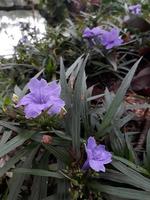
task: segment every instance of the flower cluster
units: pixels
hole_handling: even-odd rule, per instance
[[[85,147],[87,155],[87,159],[84,164],[82,168],[84,170],[88,169],[90,167],[97,172],[101,171],[104,172],[105,172],[105,166],[103,165],[110,163],[112,160],[112,154],[109,152],[105,150],[105,146],[103,145],[97,145],[95,140],[94,137],[89,137],[87,144]]]
[[[83,33],[83,37],[87,39],[88,40],[90,45],[98,44],[102,44],[106,49],[110,49],[114,47],[120,46],[123,42],[124,41],[120,38],[119,34],[119,30],[117,28],[113,28],[109,31],[104,30],[99,27],[95,27],[91,29],[87,27],[84,31]]]
[[[50,115],[58,114],[64,106],[65,104],[64,102],[60,97],[61,88],[59,84],[56,83],[56,81],[52,81],[49,85],[46,80],[43,79],[39,80],[36,78],[32,78],[28,84],[29,85],[27,85],[30,91],[30,93],[26,95],[18,102],[17,107],[22,106],[24,106],[25,107],[24,112],[25,112],[25,116],[27,119],[30,118],[35,118],[41,114],[43,110],[44,111],[48,111],[46,112]]]
[[[129,11],[133,14],[138,15],[141,13],[141,5],[139,4],[135,4],[137,5],[132,5],[128,7]]]

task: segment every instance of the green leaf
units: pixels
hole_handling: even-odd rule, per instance
[[[46,149],[55,156],[55,157],[68,165],[70,162],[70,158],[68,153],[64,148],[60,147],[53,146],[51,145],[47,145],[43,144],[43,145],[45,148]]]
[[[125,135],[125,138],[129,153],[129,158],[128,159],[133,162],[136,163],[137,163],[137,158],[134,150],[131,144],[127,133],[123,134]]]
[[[10,178],[9,188],[9,192],[8,199],[6,200],[18,200],[18,196],[20,192],[21,188],[22,185],[26,177],[26,175],[22,174],[24,175],[20,174],[13,174],[13,176],[11,180]],[[30,167],[32,166],[32,162],[36,154],[39,147],[38,145],[36,148],[32,150],[28,156],[25,161],[22,165],[22,167]]]
[[[73,148],[76,153],[78,158],[80,155],[80,129],[81,123],[80,125],[81,115],[83,116],[84,122],[88,120],[85,119],[87,119],[84,114],[85,107],[81,101],[82,93],[84,96],[85,91],[85,87],[83,87],[85,83],[85,79],[86,79],[84,70],[88,56],[87,56],[85,60],[82,57],[84,56],[80,56],[67,71],[66,74],[64,67],[62,59],[61,60],[61,70],[60,75],[61,75],[60,79],[62,90],[62,96],[65,101],[66,105],[67,113],[64,118],[65,122],[65,127],[67,135],[71,135],[72,139]],[[73,88],[69,88],[66,79],[70,77],[69,76],[74,79],[74,90],[73,92]]]
[[[109,170],[108,168],[107,172],[104,173],[106,174],[100,174],[99,178],[102,179],[111,181],[116,182],[113,184],[119,183],[124,184],[128,184],[135,187],[140,188],[142,188],[138,186],[140,185],[136,185],[136,182],[134,180],[127,176],[126,175],[114,170]]]
[[[71,94],[69,90],[69,88],[67,82],[65,71],[65,69],[62,58],[60,60],[60,77],[61,91],[61,95],[64,100],[65,100],[66,108],[67,109],[71,107]]]
[[[114,159],[123,163],[136,171],[141,173],[147,176],[150,176],[150,174],[147,170],[142,167],[138,166],[130,161],[121,157],[120,157],[113,155],[113,157]]]
[[[0,120],[0,126],[2,126],[11,130],[17,133],[19,133],[23,131],[19,128],[11,124],[13,123],[9,122],[8,122]]]
[[[25,133],[21,133],[13,138],[13,139],[10,140],[2,146],[1,145],[0,157],[4,156],[5,155],[16,148],[21,145],[32,136],[35,132],[29,132]]]
[[[10,105],[12,101],[11,101],[10,97],[5,97],[4,102],[4,106],[6,106]]]
[[[77,158],[81,157],[80,156],[80,130],[81,124],[80,120],[81,114],[81,103],[82,93],[83,85],[85,80],[84,76],[85,66],[88,58],[88,54],[87,56],[81,65],[81,68],[79,70],[75,84],[74,89],[73,101],[72,112],[72,121],[71,119],[72,124],[71,128],[72,138],[72,142],[73,148],[76,153]]]
[[[122,140],[123,139],[119,139],[115,133],[113,131],[110,135],[111,147],[115,155],[122,156],[124,156],[125,152],[125,148]],[[119,141],[121,140],[121,142]]]
[[[69,194],[68,188],[69,188],[67,177],[66,177],[67,179],[58,179],[57,182],[57,190],[56,199],[59,200],[70,200],[70,198],[68,198],[68,192]],[[65,167],[64,163],[59,160],[58,161],[58,170],[63,170],[66,166]],[[62,171],[60,171],[62,175],[63,175]]]
[[[65,140],[72,141],[72,138],[70,136],[66,136],[64,132],[56,130],[52,128],[53,132],[59,137]]]
[[[68,79],[71,74],[76,70],[77,70],[76,75],[81,67],[81,63],[83,62],[83,58],[84,54],[82,55],[68,68],[66,72],[66,79]]]
[[[125,188],[121,187],[116,187],[108,185],[103,185],[99,183],[96,181],[90,181],[89,185],[88,183],[90,189],[92,189],[98,192],[104,192],[104,193],[113,195],[117,197],[124,198],[128,200],[149,200],[150,196],[150,192],[136,190],[134,189]]]
[[[121,149],[119,150],[124,151],[125,147],[125,139],[123,134],[120,130],[120,129],[114,126],[113,129],[114,133],[118,139],[118,143],[120,143],[120,144]]]
[[[18,174],[19,173],[27,175],[41,176],[46,177],[51,177],[61,179],[65,178],[59,173],[57,172],[52,172],[47,170],[39,169],[33,169],[19,168],[15,169],[17,170],[13,170],[15,171],[13,172]]]
[[[42,200],[42,199],[47,197],[48,179],[48,177],[38,176],[34,176],[33,183],[31,189],[31,195],[29,199],[30,200]],[[38,168],[46,169],[47,171],[48,167],[49,153],[44,152],[44,154],[38,166]]]
[[[116,70],[117,72],[118,67],[117,66],[117,60],[116,55],[112,54],[109,54],[106,58],[108,61],[112,66],[115,72]]]
[[[142,175],[134,170],[128,167],[122,163],[117,161],[113,161],[112,164],[113,166],[127,176],[135,182],[135,186],[138,186],[140,188],[150,192],[150,179],[147,178]]]
[[[90,131],[89,122],[89,107],[87,101],[87,94],[88,96],[87,91],[86,76],[85,72],[84,71],[83,78],[82,90],[81,107],[81,120],[83,123],[84,130],[83,137],[86,139],[88,136]]]
[[[113,100],[107,111],[107,112],[104,117],[100,127],[97,134],[95,135],[104,136],[106,133],[106,128],[108,128],[111,124],[112,120],[114,119],[115,115],[118,110],[118,109],[122,102],[127,90],[129,87],[135,72],[142,58],[140,58],[133,66],[129,72],[128,72],[117,92],[116,95]]]
[[[10,137],[12,133],[12,131],[4,131],[4,132],[0,140],[0,148],[7,142]]]
[[[131,113],[126,116],[120,119],[119,124],[120,129],[122,127],[132,119],[133,119],[134,115],[133,113],[131,114]]]
[[[71,99],[72,99],[71,95],[71,91],[69,89],[66,78],[65,69],[62,58],[61,57],[60,64],[60,76],[61,92],[61,96],[62,98],[65,102],[65,107],[67,111],[67,112],[64,118],[65,129],[66,135],[69,135],[70,137],[71,133],[71,123],[68,123],[71,117],[70,108],[71,110]]]
[[[104,94],[101,94],[93,96],[87,98],[87,102],[92,101],[99,98],[104,96]]]
[[[0,169],[0,178],[2,176],[10,169],[24,156],[31,151],[28,150],[30,149],[22,149],[18,151],[17,152],[17,153],[7,161],[5,165],[1,168]]]
[[[149,165],[150,163],[150,129],[149,129],[147,134],[146,147],[146,154]]]

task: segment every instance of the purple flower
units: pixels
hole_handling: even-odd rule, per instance
[[[106,49],[110,49],[114,47],[116,47],[122,44],[123,40],[119,37],[119,30],[115,28],[113,28],[109,31],[107,31],[103,32],[102,36],[101,37],[101,42],[103,46],[105,46]]]
[[[95,140],[94,137],[89,137],[88,140],[87,145],[85,147],[87,155],[87,159],[84,164],[82,168],[84,170],[89,168],[90,167],[97,172],[101,171],[104,172],[105,172],[105,167],[104,165],[109,163],[112,162],[112,154],[109,152],[105,150],[105,146],[103,145],[97,145]]]
[[[35,118],[41,114],[43,110],[44,111],[47,111],[49,115],[51,115],[58,114],[64,106],[65,105],[64,101],[60,98],[60,94],[61,90],[60,85],[57,84],[56,81],[52,81],[49,85],[46,80],[43,79],[39,80],[36,78],[32,78],[28,84],[29,85],[27,85],[30,91],[30,93],[26,95],[21,99],[17,105],[17,107],[22,106],[24,106],[25,107],[24,112],[25,112],[25,116],[27,119],[30,118]]]
[[[91,29],[87,27],[84,31],[83,33],[83,37],[88,40],[89,46],[92,47],[96,44],[96,45],[99,44],[100,44],[100,37],[104,32],[104,30],[99,27],[95,27]]]
[[[115,28],[113,28],[109,31],[104,30],[99,27],[95,27],[91,29],[87,27],[84,31],[83,33],[83,37],[87,39],[91,47],[95,44],[102,44],[106,49],[110,49],[114,47],[116,47],[122,44],[123,40],[120,38],[119,34],[119,30]]]
[[[98,36],[102,34],[103,34],[103,32],[104,30],[99,27],[95,27],[91,29],[87,27],[87,29],[86,27],[84,31],[83,32],[83,37],[89,39],[89,38],[93,38]]]
[[[141,5],[139,4],[135,4],[137,5],[132,5],[128,7],[130,12],[133,14],[138,15],[141,13]]]

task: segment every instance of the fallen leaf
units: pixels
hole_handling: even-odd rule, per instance
[[[150,66],[148,67],[147,67],[143,69],[134,77],[131,85],[133,90],[137,92],[139,92],[139,94],[141,94],[145,96],[150,96]]]
[[[132,29],[136,29],[141,32],[145,32],[150,30],[150,23],[143,18],[139,16],[135,15],[129,15],[131,16],[126,16],[124,20],[124,25],[129,28]]]

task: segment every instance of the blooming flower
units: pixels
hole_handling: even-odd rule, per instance
[[[110,163],[112,160],[112,154],[109,152],[105,150],[105,146],[103,145],[97,145],[95,140],[94,137],[89,137],[87,144],[85,147],[87,155],[87,159],[84,164],[82,168],[83,169],[88,169],[90,167],[97,172],[101,171],[104,172],[105,172],[105,166],[103,165]]]
[[[101,43],[106,49],[110,49],[114,47],[116,47],[122,44],[123,40],[119,37],[119,30],[115,28],[113,28],[109,31],[104,30],[99,27],[95,27],[91,29],[87,27],[84,31],[83,33],[83,37],[87,39],[91,47],[92,46],[95,44],[99,44]]]
[[[95,27],[91,29],[87,27],[83,32],[83,37],[88,40],[89,46],[92,47],[94,46],[92,45],[99,44],[100,44],[100,37],[105,31],[99,27]]]
[[[26,95],[21,99],[17,105],[17,107],[22,106],[24,106],[25,107],[24,112],[25,112],[25,116],[27,119],[30,118],[35,118],[41,114],[43,110],[44,111],[47,111],[49,115],[51,115],[58,114],[64,106],[65,105],[64,101],[60,98],[61,87],[55,82],[57,81],[52,81],[49,85],[46,80],[43,79],[39,80],[36,78],[32,78],[28,84],[29,85],[27,85],[30,91],[30,93]]]
[[[132,5],[128,7],[130,12],[133,14],[138,15],[141,13],[141,5],[139,4],[135,4],[137,5]]]
[[[106,49],[110,49],[114,47],[116,47],[122,44],[123,40],[119,37],[119,30],[115,28],[113,28],[109,31],[102,32],[104,33],[101,35],[101,42],[103,46],[105,46]]]
[[[93,38],[98,36],[102,34],[103,33],[103,29],[102,29],[99,27],[95,27],[91,29],[87,27],[87,29],[86,27],[84,31],[83,32],[83,37],[86,38]]]

